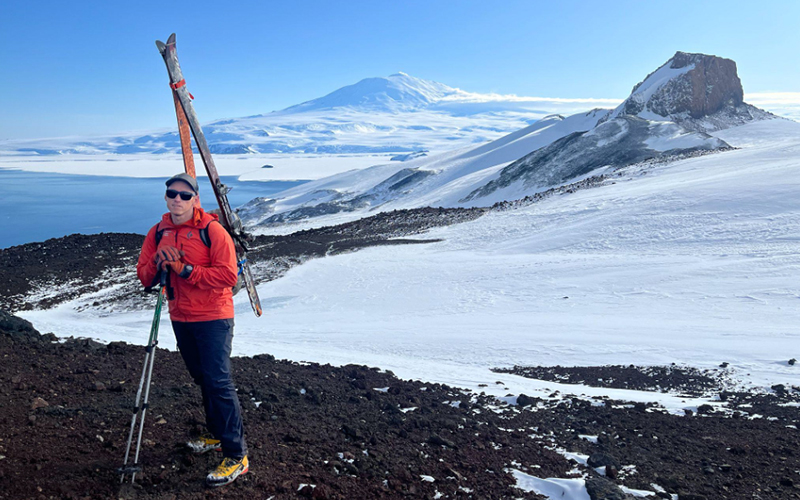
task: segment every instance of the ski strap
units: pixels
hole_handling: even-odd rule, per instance
[[[173,83],[175,84],[171,83],[169,85],[171,89],[176,90],[186,85],[186,83],[185,79],[181,79],[179,82]],[[193,101],[194,99],[193,95],[189,92],[187,92],[189,96]]]

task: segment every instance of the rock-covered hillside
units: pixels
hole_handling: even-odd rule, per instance
[[[540,492],[553,483],[586,485],[581,498],[631,500],[647,493],[652,498],[718,499],[797,498],[798,453],[797,412],[798,391],[786,387],[772,395],[722,391],[718,372],[670,367],[513,367],[519,376],[647,390],[718,394],[725,407],[700,407],[701,415],[672,416],[655,404],[632,404],[607,398],[588,399],[555,393],[546,399],[519,394],[504,400],[439,384],[399,379],[388,371],[356,365],[336,366],[278,360],[269,355],[233,358],[232,368],[242,406],[251,463],[251,471],[223,490],[211,491],[203,485],[204,474],[218,464],[219,454],[191,455],[181,444],[203,429],[199,389],[193,385],[178,352],[158,349],[139,463],[143,466],[134,486],[120,483],[117,467],[122,465],[144,348],[119,342],[102,344],[86,338],[53,341],[53,335],[40,335],[33,326],[0,310],[0,456],[0,498],[128,499],[303,498],[338,500],[361,498],[547,498],[530,490],[533,483]]]
[[[585,133],[577,132],[562,138],[521,158],[502,170],[497,178],[466,196],[462,201],[467,202],[484,198],[500,189],[507,188],[517,184],[536,190],[549,186],[557,186],[607,166],[612,170],[657,157],[683,155],[694,152],[719,150],[729,147],[723,140],[700,133],[689,132],[673,122],[653,122],[634,116],[623,116],[603,123]]]

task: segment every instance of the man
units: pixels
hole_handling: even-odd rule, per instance
[[[223,462],[207,476],[206,483],[210,486],[220,486],[228,484],[249,470],[246,444],[244,439],[240,405],[231,376],[230,361],[234,321],[234,311],[231,288],[237,283],[237,267],[235,249],[231,237],[218,221],[216,215],[205,213],[199,202],[197,181],[185,172],[166,180],[167,191],[165,196],[168,212],[147,234],[137,264],[137,275],[144,286],[151,286],[159,279],[159,272],[169,272],[168,298],[170,316],[178,347],[190,374],[201,389],[209,434],[186,443],[196,454],[219,449],[223,454]]]

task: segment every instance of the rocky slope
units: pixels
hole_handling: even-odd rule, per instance
[[[724,141],[701,133],[689,132],[673,122],[653,122],[633,116],[623,116],[602,123],[586,133],[575,132],[521,158],[501,170],[498,177],[468,194],[460,201],[467,202],[484,198],[498,190],[511,187],[516,183],[535,191],[548,187],[562,185],[575,179],[603,168],[612,171],[643,161],[664,158],[674,158],[700,151],[719,151],[731,148]]]
[[[618,486],[651,492],[654,498],[705,499],[800,498],[798,413],[788,405],[797,404],[800,393],[789,388],[770,396],[723,392],[719,383],[721,373],[688,371],[673,367],[659,370],[629,367],[515,369],[522,376],[611,384],[648,390],[717,391],[729,406],[722,411],[701,407],[701,415],[674,416],[664,413],[658,406],[554,395],[544,399],[510,394],[510,403],[440,385],[400,379],[378,368],[352,365],[341,367],[277,360],[268,355],[233,359],[233,371],[241,401],[251,464],[250,472],[223,490],[207,490],[202,480],[221,458],[216,453],[200,456],[190,455],[181,444],[203,428],[199,391],[192,383],[177,353],[158,349],[140,459],[143,469],[134,486],[120,484],[116,468],[121,466],[145,349],[120,343],[100,344],[84,338],[53,343],[29,326],[6,315],[0,323],[0,460],[0,498],[23,499],[307,498],[328,499],[377,498],[545,498],[517,488],[514,474],[524,473],[541,478],[584,478],[591,500],[633,499]],[[564,457],[565,452],[577,453],[584,465]]]

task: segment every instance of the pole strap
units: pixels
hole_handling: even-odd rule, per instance
[[[124,475],[129,474],[134,474],[142,471],[143,470],[141,466],[137,465],[132,465],[134,466],[124,466],[117,469],[118,473],[119,473],[124,476]]]
[[[136,406],[132,407],[132,410],[134,414],[138,413],[140,409],[141,410],[144,410],[149,408],[149,403],[144,403],[140,406]]]
[[[186,83],[185,79],[183,79],[178,82],[174,83],[170,83],[169,85],[171,89],[176,90],[186,85]],[[187,91],[188,94],[191,99],[194,100],[194,98],[192,94]]]

